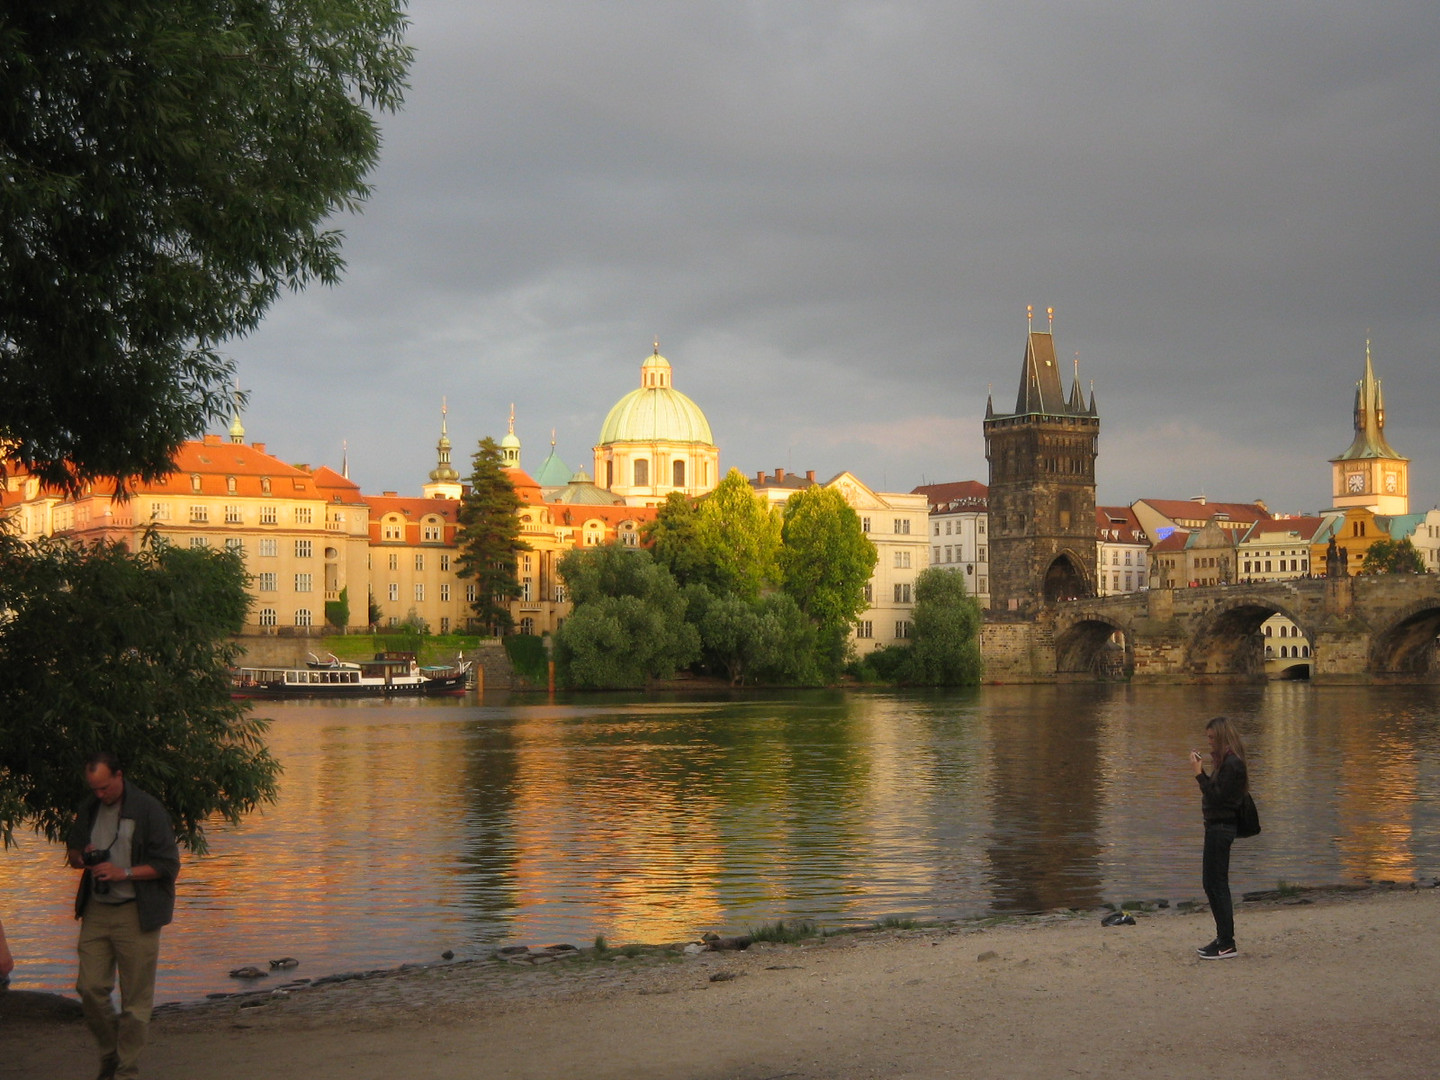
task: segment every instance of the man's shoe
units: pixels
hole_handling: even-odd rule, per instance
[[[1233,944],[1225,945],[1215,942],[1198,951],[1200,958],[1209,960],[1233,958],[1237,956],[1237,950]]]
[[[1209,950],[1218,946],[1219,943],[1218,938],[1213,940],[1205,946],[1197,947],[1196,952],[1201,955],[1204,955],[1208,949]]]
[[[117,1071],[119,1063],[118,1056],[114,1055],[107,1055],[101,1058],[101,1067],[96,1080],[113,1080]]]

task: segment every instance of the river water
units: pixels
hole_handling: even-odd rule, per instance
[[[228,969],[293,955],[302,977],[482,953],[498,944],[667,942],[799,917],[835,927],[891,916],[942,917],[1156,898],[1199,899],[1200,805],[1186,753],[1204,745],[1203,720],[1222,712],[1240,720],[1265,833],[1235,846],[1231,881],[1237,893],[1291,883],[1426,879],[1440,872],[1440,693],[1436,688],[1333,688],[1288,682],[1252,687],[996,687],[932,694],[868,691],[688,696],[447,699],[421,702],[265,703],[271,748],[285,767],[280,801],[236,827],[214,827],[209,857],[185,857],[176,922],[164,931],[158,1000],[186,1000],[238,987]],[[73,874],[59,849],[31,835],[0,857],[0,911],[18,961],[13,987],[69,992],[74,974]]]

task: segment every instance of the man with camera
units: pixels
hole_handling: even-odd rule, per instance
[[[153,1003],[160,928],[172,921],[174,905],[174,883],[179,871],[179,852],[168,815],[157,799],[127,781],[113,753],[99,752],[85,759],[85,778],[92,795],[80,809],[67,837],[69,865],[83,871],[76,900],[76,918],[83,920],[78,945],[79,967],[76,986],[87,1023],[98,1042],[101,1056],[100,1080],[130,1080],[138,1075],[138,1058],[144,1046]],[[110,1001],[118,972],[121,1011],[117,1014]]]

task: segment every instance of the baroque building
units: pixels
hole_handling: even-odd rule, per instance
[[[1099,423],[1093,392],[1088,403],[1083,401],[1077,368],[1070,395],[1066,398],[1055,358],[1053,332],[1028,332],[1015,411],[997,414],[989,398],[983,427],[989,468],[990,608],[993,617],[1023,617],[1034,613],[1042,603],[1093,595],[1097,556],[1095,478]]]

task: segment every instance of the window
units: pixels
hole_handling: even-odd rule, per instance
[[[896,583],[893,587],[894,603],[909,603],[911,599],[911,585],[908,583]]]
[[[946,535],[952,535],[952,521],[947,520],[945,529]]]
[[[941,561],[941,548],[937,546],[932,548],[932,564],[939,564]],[[948,557],[950,549],[947,546],[945,550]]]
[[[274,505],[261,506],[259,520],[261,525],[268,524],[273,525],[277,523],[278,519],[277,509]]]
[[[448,572],[451,568],[451,556],[448,554],[442,554],[440,557],[440,570],[443,572]]]
[[[1124,564],[1128,566],[1132,565],[1132,554],[1130,551],[1126,551],[1124,557]]]
[[[264,572],[258,575],[258,589],[262,592],[272,592],[277,591],[277,575],[273,572]]]
[[[871,530],[871,519],[868,517],[861,517],[862,531],[863,532],[868,534]]]
[[[466,601],[473,604],[478,600],[478,586],[472,583],[466,585]]]
[[[863,589],[863,599],[867,605],[873,603],[873,584],[870,582],[866,582]]]
[[[1118,550],[1112,550],[1112,565],[1119,566],[1119,554]]]
[[[257,552],[260,557],[277,557],[278,541],[273,537],[259,539],[257,543]]]
[[[421,552],[414,555],[414,569],[418,572],[424,572],[424,567],[425,557]]]
[[[228,524],[239,524],[243,522],[242,508],[237,505],[227,505],[225,508],[225,522]]]
[[[391,601],[398,601],[399,597],[399,585],[395,581],[388,584],[388,599]]]
[[[191,505],[189,509],[189,519],[191,523],[204,523],[208,522],[208,507],[201,505]]]
[[[1268,624],[1264,626],[1264,636],[1272,636],[1272,626]]]
[[[192,549],[204,549],[210,546],[209,538],[198,536],[193,536],[189,538],[189,547]]]
[[[524,602],[529,602],[532,598],[532,580],[529,576],[522,579],[520,599]]]
[[[425,520],[423,527],[423,540],[429,542],[439,542],[442,538],[442,523],[437,519],[432,517]]]
[[[977,559],[981,562],[985,562],[987,557],[986,552],[986,548],[980,547],[978,550]]]
[[[312,591],[312,575],[309,573],[296,573],[294,581],[294,591],[298,593],[308,593]]]
[[[912,627],[911,621],[906,620],[897,620],[895,626],[895,635],[896,639],[904,639],[911,637]]]
[[[677,459],[672,462],[672,486],[682,489],[685,485],[685,463],[682,459]]]
[[[202,489],[202,485],[201,476],[198,474],[191,474],[191,491],[198,494]]]
[[[984,519],[977,521],[977,532],[983,536],[986,532],[986,523]]]
[[[649,483],[648,467],[649,463],[647,458],[639,458],[634,461],[633,468],[634,486],[647,486]]]
[[[171,511],[169,503],[158,502],[152,502],[151,509],[151,519],[157,521],[166,521],[171,520]]]
[[[294,510],[294,520],[296,524],[312,524],[313,518],[313,512],[311,507],[296,507]]]
[[[1112,574],[1112,592],[1118,593],[1120,590],[1120,575],[1119,572]]]
[[[869,639],[873,637],[873,622],[870,620],[860,620],[856,626],[856,637],[862,639]]]
[[[978,592],[983,594],[988,593],[988,579],[983,576],[978,579]]]
[[[1133,591],[1133,575],[1130,573],[1126,573],[1125,578],[1125,591],[1128,592]]]
[[[260,610],[258,617],[260,627],[273,627],[277,625],[278,621],[278,615],[275,609],[266,607]]]
[[[439,587],[440,593],[440,600],[443,602],[448,602],[451,598],[451,587],[449,583],[441,583]]]
[[[907,550],[894,552],[894,564],[895,568],[909,568],[911,565],[910,557],[911,553]]]
[[[225,540],[225,549],[230,552],[243,554],[244,546],[243,539],[236,537],[232,537]]]
[[[907,519],[894,519],[894,532],[897,534],[904,534],[908,535],[910,531],[910,521]]]
[[[520,634],[533,635],[534,631],[534,622],[533,618],[527,616],[519,620],[518,629]]]
[[[390,515],[385,518],[382,525],[382,539],[388,541],[398,541],[403,539],[404,522],[398,515]]]
[[[424,602],[425,596],[425,587],[423,583],[417,583],[413,585],[414,602],[419,603]]]
[[[235,477],[232,475],[226,477],[226,490],[228,494],[235,494],[237,490],[237,482]]]
[[[938,536],[941,535],[941,526],[940,521],[936,520],[934,523],[934,535]],[[949,523],[947,520],[946,525],[946,533],[949,533]]]
[[[309,558],[313,557],[313,542],[308,539],[297,539],[294,546],[295,557],[300,558]]]
[[[451,627],[451,621],[449,617],[442,616],[440,619],[440,633],[445,634],[449,632]]]
[[[295,625],[298,627],[308,627],[312,625],[312,617],[309,609],[301,608],[296,611],[295,618]]]

